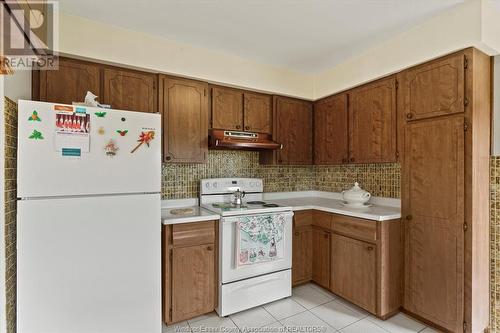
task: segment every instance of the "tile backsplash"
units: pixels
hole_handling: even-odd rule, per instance
[[[500,331],[500,156],[492,156],[490,159],[490,291],[491,331],[494,332]]]
[[[259,165],[259,157],[258,152],[235,151],[224,151],[209,151],[207,164],[163,164],[163,171],[162,195],[164,199],[192,198],[199,196],[199,181],[204,178],[237,177],[264,178],[264,192],[294,191],[317,190],[339,192],[352,186],[355,181],[359,181],[364,188],[376,196],[400,198],[400,164],[376,164],[333,166],[275,166]]]
[[[16,189],[17,147],[17,104],[11,100],[5,97],[4,107],[5,113],[5,121],[4,125],[5,133],[5,143],[3,148],[5,153],[4,185],[5,197],[5,251],[6,273],[5,279],[6,305],[7,333],[12,333],[16,332],[16,203],[17,194]]]

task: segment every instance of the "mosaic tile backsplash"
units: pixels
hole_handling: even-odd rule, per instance
[[[317,190],[339,192],[352,186],[355,181],[360,182],[362,186],[376,196],[399,198],[400,194],[400,164],[381,164],[334,166],[327,167],[321,166],[275,166],[259,165],[259,157],[258,152],[232,151],[209,151],[207,164],[163,164],[163,176],[162,193],[164,199],[174,199],[199,197],[199,180],[205,178],[239,177],[264,178],[264,192],[296,191]]]
[[[4,148],[5,154],[5,168],[4,172],[5,192],[5,236],[6,280],[6,305],[7,333],[12,333],[16,332],[16,200],[17,196],[16,191],[17,149],[17,104],[8,98],[5,98],[5,144]]]

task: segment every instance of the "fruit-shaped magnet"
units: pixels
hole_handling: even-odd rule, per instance
[[[142,145],[145,144],[149,147],[150,142],[154,139],[155,135],[155,131],[148,131],[144,132],[141,132],[141,133],[138,140],[136,141],[140,143],[130,152],[133,153]]]
[[[119,149],[116,144],[111,138],[105,146],[104,149],[106,155],[112,157],[116,155],[116,153]]]
[[[43,140],[44,138],[41,132],[37,130],[33,130],[32,134],[27,138],[31,139],[38,140]]]
[[[31,116],[28,119],[28,121],[36,121],[40,122],[41,120],[41,119],[38,115],[37,111],[35,111],[37,110],[33,111]]]
[[[104,135],[105,133],[105,129],[101,126],[100,128],[99,126],[98,133],[100,135]]]
[[[120,134],[120,136],[125,136],[128,132],[128,130],[117,130],[116,132]]]
[[[99,118],[104,118],[106,116],[107,112],[103,112],[105,111],[101,112],[95,112],[95,115]]]

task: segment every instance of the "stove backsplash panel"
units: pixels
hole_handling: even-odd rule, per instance
[[[163,164],[162,173],[162,199],[194,198],[199,196],[199,180],[205,178],[240,177],[263,178],[265,192],[297,191],[318,190],[339,192],[350,187],[355,181],[359,181],[363,187],[377,196],[400,198],[400,164],[377,164],[334,166],[275,166],[259,165],[259,157],[258,152],[244,151],[238,151],[210,150],[208,156],[208,162],[204,164]]]

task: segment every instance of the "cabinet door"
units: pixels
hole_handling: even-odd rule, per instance
[[[403,168],[403,212],[406,217],[405,224],[405,279],[404,308],[453,332],[461,332],[463,324],[464,263],[464,120],[461,116],[452,118],[440,118],[408,123],[405,132],[405,158]]]
[[[175,322],[195,317],[199,315],[213,311],[215,307],[215,265],[214,244],[172,248],[172,321]]]
[[[114,109],[126,110],[142,112],[148,112],[152,113],[157,112],[157,91],[156,87],[157,75],[148,73],[110,68],[105,68],[103,78],[103,104],[109,104]]]
[[[244,130],[246,131],[264,133],[272,134],[272,101],[271,96],[261,94],[245,92],[244,95]]]
[[[395,77],[386,79],[375,82],[356,89],[349,93],[349,127],[350,138],[349,142],[350,150],[349,154],[351,163],[373,163],[396,162],[396,100]]]
[[[464,112],[464,100],[465,86],[464,82],[465,72],[464,64],[465,60],[465,55],[461,53],[442,59],[405,71],[401,75],[400,90],[402,99],[401,103],[405,119],[410,120],[415,120]]]
[[[305,227],[294,227],[292,265],[292,282],[294,285],[300,283],[309,281],[312,277],[312,257],[313,259],[312,250],[312,229],[309,225]]]
[[[321,229],[313,228],[312,236],[313,240],[313,267],[312,278],[314,282],[321,286],[325,288],[329,288],[330,280],[330,233]]]
[[[83,102],[87,91],[90,91],[99,97],[101,95],[100,86],[100,70],[98,66],[91,63],[71,59],[59,58],[59,70],[39,71],[39,97],[40,101],[69,104],[73,102]],[[98,100],[102,100],[100,97]]]
[[[208,103],[207,92],[208,86],[206,83],[190,80],[166,77],[162,77],[162,96],[164,151],[164,160],[168,162],[201,163],[206,162],[208,146]]]
[[[330,97],[326,99],[319,101],[314,104],[314,164],[328,164],[332,165],[346,163],[348,162],[348,119],[347,94],[343,94]]]
[[[275,116],[273,120],[275,123],[275,138],[277,142],[283,145],[283,148],[277,152],[277,164],[302,165],[312,164],[312,124],[313,118],[312,103],[306,101],[283,97],[274,96]]]
[[[243,95],[242,91],[234,89],[222,87],[213,86],[211,90],[212,92],[212,128],[216,129],[235,130],[243,131]]]
[[[330,289],[335,293],[341,296],[372,313],[376,313],[376,278],[377,274],[376,267],[376,249],[375,245],[334,234],[332,234],[331,245],[331,284]]]

